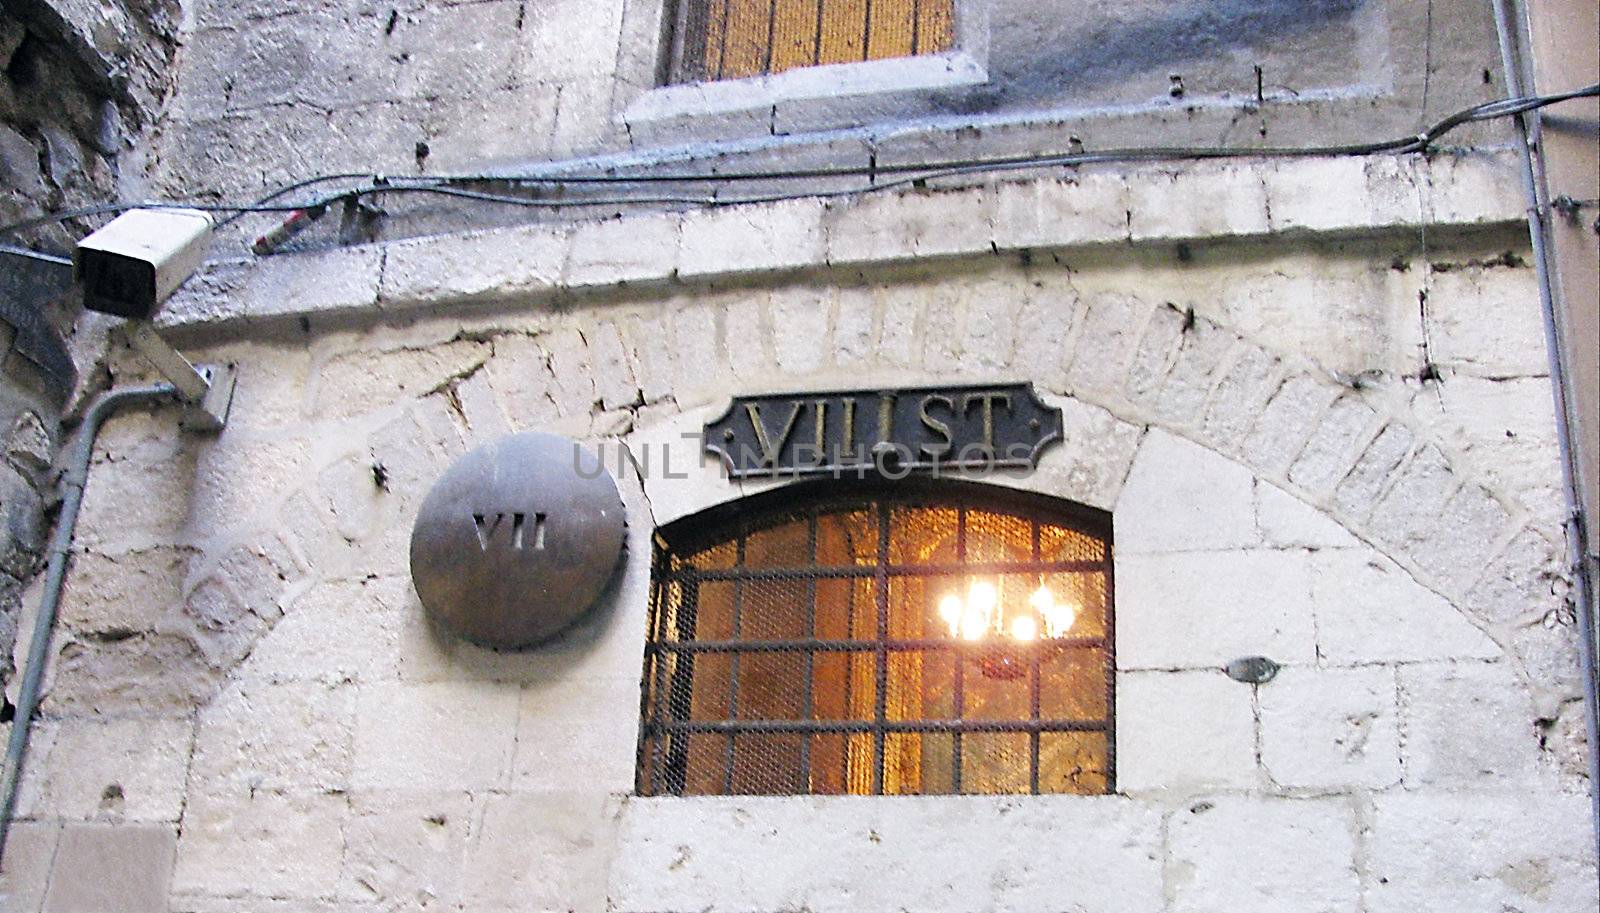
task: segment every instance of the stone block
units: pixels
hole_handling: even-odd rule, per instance
[[[1526,204],[1517,170],[1515,154],[1507,150],[1489,153],[1476,151],[1429,158],[1425,177],[1429,185],[1428,201],[1433,222],[1441,224],[1522,223],[1526,218]]]
[[[1017,474],[1003,472],[987,477],[988,482],[1042,493],[1105,510],[1113,508],[1143,434],[1140,427],[1121,420],[1106,410],[1075,399],[1045,395],[1041,398],[1048,404],[1062,409],[1066,431],[1064,443],[1046,449],[1034,471]]]
[[[639,401],[641,394],[627,357],[626,347],[617,323],[602,322],[585,328],[583,332],[589,346],[595,386],[603,407],[607,410],[629,408]]]
[[[188,549],[164,546],[111,554],[94,549],[79,553],[73,560],[64,590],[59,616],[62,624],[78,632],[110,636],[152,630],[164,616],[182,605],[180,590],[188,563],[196,553]]]
[[[628,89],[607,76],[572,79],[561,84],[556,118],[550,139],[550,156],[576,158],[591,154],[627,148],[634,137],[622,119],[619,97],[628,95]]]
[[[1248,469],[1200,445],[1157,429],[1146,434],[1116,503],[1115,517],[1117,554],[1124,556],[1251,547],[1259,542],[1254,516],[1254,478]]]
[[[706,422],[720,413],[723,407],[719,406],[674,415],[663,420],[644,423],[625,439],[630,461],[642,480],[652,521],[658,526],[742,495],[741,488],[726,477],[722,464],[701,448],[701,430]]]
[[[1344,548],[1357,546],[1359,542],[1351,533],[1326,513],[1273,485],[1258,481],[1255,486],[1256,521],[1265,545],[1270,547],[1319,549],[1326,548]]]
[[[992,250],[992,201],[987,188],[979,187],[953,191],[915,192],[893,192],[863,195],[847,202],[830,203],[824,219],[828,262],[837,265],[980,253]]]
[[[76,820],[106,819],[121,822],[177,822],[183,806],[194,727],[192,721],[180,719],[131,719],[107,720],[72,718],[39,723],[33,736],[28,775],[19,804],[22,816]]]
[[[1474,613],[1492,623],[1503,624],[1540,618],[1564,605],[1567,586],[1564,580],[1565,550],[1533,529],[1527,528],[1520,531],[1488,566],[1465,600],[1465,605]]]
[[[177,837],[171,825],[122,825],[70,824],[63,829],[42,913],[165,913]]]
[[[1549,368],[1545,347],[1536,276],[1532,268],[1456,266],[1446,271],[1436,264],[1433,268],[1427,306],[1429,340],[1434,361],[1465,373],[1494,377],[1548,374]]]
[[[512,427],[521,430],[556,425],[562,417],[561,408],[557,400],[556,380],[548,354],[536,337],[518,334],[495,337],[493,344],[493,356],[485,366],[488,381],[509,417]]]
[[[925,288],[915,285],[888,284],[875,289],[874,293],[883,312],[882,329],[875,354],[880,363],[902,367],[914,367],[921,365],[921,353],[925,335],[925,309],[927,296]]]
[[[861,366],[872,362],[876,355],[876,340],[878,335],[876,302],[868,290],[857,287],[846,287],[839,290],[836,316],[833,329],[833,349],[836,362],[841,366]]]
[[[1464,663],[1401,667],[1399,672],[1403,732],[1404,782],[1409,789],[1427,786],[1462,788],[1536,784],[1540,775],[1539,745],[1535,727],[1535,708],[1526,689],[1507,663]]]
[[[341,314],[371,312],[377,308],[380,270],[385,261],[384,251],[376,246],[363,246],[309,254],[285,254],[260,258],[246,273],[239,295],[244,299],[243,308],[250,317],[259,319],[292,314]]]
[[[360,685],[357,705],[354,784],[358,788],[428,790],[445,783],[467,790],[504,788],[509,782],[516,735],[519,696],[516,687],[489,682],[444,682],[416,685],[380,682]]]
[[[1420,391],[1413,407],[1426,412],[1441,434],[1462,439],[1476,475],[1497,491],[1510,492],[1553,485],[1560,476],[1554,407],[1549,379],[1542,377],[1484,379],[1459,373],[1439,388]]]
[[[319,583],[301,593],[289,606],[281,620],[258,641],[249,658],[237,670],[242,683],[313,681],[331,684],[393,678],[396,674],[397,633],[392,611],[375,596],[378,581],[354,580]]]
[[[1344,477],[1360,454],[1361,450],[1378,419],[1378,413],[1356,396],[1344,396],[1334,402],[1288,470],[1288,479],[1300,488],[1319,493],[1327,490]]]
[[[1211,913],[1232,909],[1282,913],[1356,913],[1362,909],[1360,880],[1356,866],[1355,810],[1347,799],[1220,797],[1201,801],[1173,813],[1169,823],[1173,905],[1173,913]]]
[[[463,873],[465,909],[511,913],[515,910],[599,910],[608,907],[607,880],[617,838],[618,800],[599,792],[493,795],[485,801],[480,825],[469,841]]]
[[[1127,178],[1129,190],[1129,223],[1132,240],[1136,242],[1160,239],[1202,238],[1262,234],[1270,230],[1267,207],[1267,194],[1257,166],[1232,163],[1218,166],[1193,166],[1177,172],[1147,171],[1130,173]]]
[[[1445,584],[1448,592],[1461,593],[1491,560],[1498,545],[1512,532],[1510,511],[1487,489],[1474,483],[1457,490],[1444,507],[1431,532],[1411,544],[1410,554],[1422,570]]]
[[[991,273],[957,284],[952,294],[965,312],[958,357],[950,359],[949,365],[963,375],[981,379],[1003,376],[1015,370],[1014,354],[1019,333],[1032,329],[1018,323],[1019,305],[1014,284],[1010,277]]]
[[[1324,418],[1339,392],[1336,387],[1310,374],[1296,373],[1289,376],[1266,403],[1243,442],[1242,451],[1245,461],[1264,475],[1275,477],[1283,475],[1308,441],[1322,426]]]
[[[1074,345],[1074,356],[1067,373],[1068,386],[1088,391],[1107,391],[1119,389],[1152,308],[1145,302],[1124,294],[1104,293],[1087,298],[1084,302],[1086,313]]]
[[[813,913],[934,913],[945,910],[1070,910],[1090,913],[1161,908],[1160,814],[1144,804],[1116,796],[1068,797],[929,796],[879,800],[845,797],[698,798],[694,815],[685,815],[679,799],[628,799],[623,806],[620,843],[611,875],[610,901],[618,913],[692,909],[728,913],[762,910],[809,910]]]
[[[366,351],[349,352],[332,357],[320,370],[311,392],[312,410],[319,415],[335,418],[352,416],[374,411],[395,402],[424,395],[455,377],[464,376],[488,359],[491,353],[489,344],[474,340],[460,340],[440,345],[402,349],[384,352]]]
[[[691,303],[675,308],[668,313],[673,347],[671,365],[676,400],[681,404],[704,402],[708,395],[720,398],[726,390],[720,383],[725,350],[720,303],[716,301]]]
[[[518,792],[553,792],[592,790],[621,794],[632,791],[639,730],[640,681],[632,669],[618,669],[616,678],[576,678],[530,679],[522,692],[516,732],[517,751],[511,787]]]
[[[1382,789],[1399,784],[1401,770],[1398,737],[1397,685],[1392,667],[1368,666],[1350,669],[1287,668],[1258,690],[1262,765],[1271,780],[1280,787],[1331,790],[1354,788]]]
[[[381,121],[371,126],[380,138],[408,150],[415,150],[417,140],[425,143],[429,153],[423,165],[433,173],[476,173],[524,170],[531,159],[552,154],[562,87],[541,82],[505,87],[497,86],[443,102],[425,99],[398,105],[384,105],[358,112],[361,120]],[[352,133],[367,125],[358,122],[348,129]],[[381,122],[399,120],[393,126]]]
[[[1337,486],[1334,493],[1335,512],[1354,523],[1364,523],[1388,484],[1391,474],[1410,451],[1415,440],[1413,433],[1402,424],[1392,423],[1384,428],[1367,447],[1348,474]]]
[[[1256,731],[1251,686],[1230,680],[1217,669],[1183,672],[1148,671],[1119,673],[1117,680],[1117,787],[1126,794],[1165,790],[1180,795],[1213,788],[1254,789],[1260,780],[1256,760]]]
[[[1580,793],[1555,795],[1508,789],[1455,794],[1437,791],[1393,792],[1373,797],[1368,844],[1367,910],[1377,913],[1412,913],[1419,910],[1515,910],[1521,913],[1566,913],[1597,908],[1596,867],[1588,799]]]
[[[389,906],[400,904],[419,911],[454,909],[462,894],[462,867],[475,804],[468,794],[457,792],[392,793],[384,792],[358,792],[351,796],[351,816],[346,827],[344,859],[339,896],[351,902]]]
[[[489,90],[517,83],[516,73],[518,53],[516,38],[526,15],[520,4],[502,1],[459,5],[419,5],[401,14],[392,33],[386,35],[368,54],[382,54],[395,63],[387,90],[391,97],[433,99],[481,96]],[[383,10],[374,10],[373,24],[385,23]],[[345,58],[345,66],[358,58]]]
[[[1024,300],[1017,318],[1018,325],[1028,330],[1018,335],[1014,366],[1024,376],[1034,378],[1036,383],[1047,389],[1059,389],[1065,378],[1064,369],[1069,350],[1069,339],[1079,313],[1076,290],[1057,274],[1039,275],[1022,289]],[[884,336],[889,336],[890,314],[884,313]]]
[[[63,826],[58,822],[15,821],[9,826],[4,853],[4,862],[0,866],[0,908],[10,913],[35,913],[42,907]]]
[[[682,218],[674,213],[642,216],[629,216],[579,224],[574,227],[564,275],[564,283],[571,287],[602,286],[629,283],[664,282],[672,276],[676,261]]]
[[[1557,623],[1553,616],[1549,621],[1542,620],[1521,626],[1511,635],[1510,648],[1533,687],[1540,702],[1539,709],[1542,715],[1555,715],[1553,706],[1564,700],[1578,700],[1583,693],[1579,633],[1577,625]]]
[[[1375,537],[1408,551],[1434,528],[1457,484],[1457,479],[1443,453],[1432,444],[1421,447],[1393,478],[1387,492],[1377,504],[1367,524]]]
[[[1310,556],[1304,552],[1255,550],[1116,555],[1118,663],[1124,669],[1221,667],[1241,656],[1265,655],[1280,663],[1306,663],[1315,659],[1315,635],[1311,599]]]
[[[590,414],[599,401],[593,380],[587,341],[578,329],[571,327],[557,327],[537,337],[542,349],[548,354],[548,364],[554,380],[551,393],[560,412],[566,418],[583,418]]]
[[[1204,319],[1196,319],[1183,335],[1169,371],[1152,392],[1149,401],[1158,417],[1169,425],[1184,427],[1196,425],[1202,418],[1202,409],[1216,381],[1216,376],[1240,340],[1233,332]]]
[[[684,217],[678,264],[678,276],[686,279],[728,274],[796,269],[821,265],[825,259],[823,228],[824,204],[818,200],[797,200],[774,203],[750,204],[694,211]]]
[[[1204,436],[1216,447],[1224,452],[1237,453],[1260,412],[1281,382],[1282,365],[1277,358],[1263,349],[1245,344],[1235,349],[1231,363],[1223,367],[1206,409],[1202,427]]]
[[[1112,170],[1085,170],[1063,180],[1036,180],[1000,183],[994,189],[994,242],[1001,249],[1050,248],[1125,241],[1128,235],[1128,189],[1122,175]]]
[[[1411,662],[1452,659],[1494,659],[1501,650],[1464,615],[1442,597],[1417,583],[1407,572],[1369,548],[1326,550],[1312,558],[1312,593],[1320,655],[1324,662],[1341,665],[1375,662]]]
[[[527,9],[519,25],[520,61],[520,79],[531,82],[560,82],[581,77],[609,77],[616,71],[623,20],[623,4],[619,2],[597,4],[583,0],[549,0]]]
[[[387,309],[417,308],[440,304],[539,296],[558,288],[567,256],[568,229],[561,226],[533,225],[418,239],[386,245],[379,296],[380,306]]]
[[[180,636],[195,645],[208,664],[217,669],[227,669],[247,655],[254,642],[270,625],[270,621],[254,614],[222,580],[215,576],[208,576],[197,583],[187,593],[180,609],[164,620],[159,630]]]
[[[110,552],[121,552],[158,543],[183,543],[188,538],[185,534],[194,501],[193,482],[197,455],[194,449],[187,448],[166,459],[147,459],[141,456],[123,460],[99,460],[91,467],[89,483],[84,493],[75,542],[78,546]],[[166,417],[175,424],[175,412],[165,412]]]
[[[822,369],[830,360],[829,331],[833,301],[833,291],[822,286],[806,284],[775,290],[771,296],[770,309],[773,331],[773,347],[779,369],[790,374],[810,374]]]
[[[349,803],[345,795],[316,792],[256,792],[252,794],[215,796],[199,790],[189,797],[178,841],[173,890],[175,894],[266,897],[308,901],[332,895],[337,888],[340,875],[344,828],[348,825]]]
[[[220,674],[191,638],[161,633],[140,635],[112,642],[88,641],[67,641],[58,648],[54,680],[42,704],[47,714],[61,715],[90,713],[163,716],[187,715],[213,694]]]
[[[352,764],[352,732],[355,722],[355,687],[315,682],[292,682],[280,684],[230,684],[201,712],[195,742],[192,783],[214,795],[247,794],[260,790],[316,788],[331,791],[348,788]]]
[[[1126,379],[1127,396],[1136,402],[1145,403],[1164,379],[1176,358],[1176,351],[1182,339],[1186,322],[1185,312],[1170,302],[1167,306],[1156,308],[1146,323]]]
[[[1369,198],[1365,159],[1356,157],[1331,158],[1309,158],[1279,159],[1265,166],[1263,176],[1272,227],[1277,232],[1324,232],[1365,228],[1373,222],[1373,204]]]

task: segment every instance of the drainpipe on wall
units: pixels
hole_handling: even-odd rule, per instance
[[[1600,695],[1596,689],[1596,607],[1585,512],[1578,480],[1581,474],[1580,457],[1574,443],[1574,432],[1582,427],[1571,392],[1572,374],[1567,363],[1556,306],[1551,255],[1548,195],[1539,177],[1544,171],[1535,142],[1539,125],[1536,112],[1524,112],[1514,118],[1527,201],[1530,236],[1539,289],[1542,319],[1556,411],[1556,426],[1566,511],[1565,526],[1569,567],[1574,579],[1573,593],[1578,617],[1581,674],[1584,694],[1589,785],[1597,858],[1600,858]],[[1510,0],[1492,0],[1508,94],[1513,97],[1525,95],[1529,84],[1520,31],[1510,9]]]
[[[0,780],[0,856],[4,849],[13,815],[32,722],[39,698],[39,690],[52,642],[54,625],[65,579],[77,517],[83,497],[96,438],[104,422],[119,409],[136,404],[178,399],[178,391],[173,385],[164,383],[103,392],[93,401],[73,439],[65,471],[57,484],[62,506],[50,544],[43,598],[36,616]]]

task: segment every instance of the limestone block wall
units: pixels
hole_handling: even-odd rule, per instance
[[[140,174],[138,140],[152,123],[171,83],[170,63],[179,28],[177,1],[85,3],[78,0],[9,0],[0,11],[0,225],[7,226],[53,212],[108,203],[137,183]],[[88,388],[101,379],[92,369],[104,340],[73,326],[81,310],[67,299],[71,267],[15,254],[0,255],[0,516],[0,680],[11,680],[10,657],[22,591],[41,566],[53,508],[54,480],[51,471],[64,411],[71,411],[75,384],[81,377]],[[89,216],[36,224],[0,237],[0,244],[62,255],[109,215]]]
[[[1580,910],[1597,903],[1572,628],[1564,623],[1553,426],[1516,196],[1491,193],[1508,161],[1436,161],[1416,184],[1367,179],[1396,162],[1375,159],[1329,179],[1314,162],[1172,174],[1160,169],[864,200],[832,208],[804,203],[450,236],[215,267],[174,304],[167,324],[196,359],[238,362],[240,383],[229,427],[215,439],[177,435],[172,410],[126,415],[109,424],[97,450],[33,759],[0,884],[6,910],[96,909],[120,898],[171,911],[849,911],[1263,911]],[[738,391],[1028,379],[1065,412],[1066,438],[1029,477],[992,479],[1111,510],[1117,558],[1118,794],[1100,797],[638,798],[631,794],[652,528],[773,483],[733,484],[697,458],[696,431]],[[449,461],[476,444],[531,427],[580,438],[616,465],[630,526],[626,567],[594,616],[557,644],[520,654],[485,651],[459,642],[424,615],[407,579],[406,545],[417,504]],[[1285,664],[1270,684],[1240,685],[1218,667],[1255,652]],[[1344,209],[1304,203],[1312,178],[1337,182]],[[120,351],[111,360],[119,384],[144,376]],[[1200,186],[1217,206],[1174,206]]]
[[[802,97],[778,97],[759,79],[732,88],[737,104],[688,86],[686,101],[651,104],[659,88],[677,0],[479,0],[475,2],[336,0],[196,0],[187,6],[176,93],[165,109],[150,174],[152,187],[167,198],[246,201],[287,184],[322,175],[550,173],[572,158],[622,170],[669,163],[686,171],[855,167],[1150,146],[1284,146],[1359,143],[1409,135],[1450,112],[1504,95],[1491,12],[1479,0],[1436,0],[1434,6],[1388,0],[1118,0],[960,0],[961,16],[983,21],[984,76],[973,84],[916,88],[892,73],[852,81],[861,94],[843,97],[844,79],[818,79],[825,88]],[[377,229],[386,238],[538,220],[538,211],[393,196]],[[1452,134],[1451,145],[1510,139],[1499,124]],[[276,222],[271,215],[246,218],[230,241],[248,240]],[[679,184],[671,195],[709,195],[715,188]],[[763,194],[793,187],[767,181],[754,190]]]

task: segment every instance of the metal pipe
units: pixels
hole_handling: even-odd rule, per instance
[[[1586,553],[1584,514],[1578,483],[1578,455],[1570,435],[1577,422],[1568,388],[1569,378],[1555,306],[1548,246],[1547,197],[1538,175],[1532,141],[1537,134],[1537,112],[1523,112],[1512,119],[1518,140],[1525,193],[1529,202],[1528,217],[1533,258],[1538,280],[1542,320],[1556,413],[1556,427],[1566,511],[1565,526],[1569,566],[1573,575],[1580,640],[1580,660],[1585,709],[1591,806],[1596,853],[1600,858],[1600,694],[1597,690],[1594,594]],[[1513,22],[1508,0],[1492,0],[1508,93],[1518,96],[1524,90],[1520,34]]]
[[[62,505],[49,548],[44,591],[34,625],[0,780],[0,856],[3,852],[14,812],[32,721],[37,708],[40,685],[50,651],[56,617],[95,442],[102,424],[120,408],[137,403],[178,398],[175,386],[163,383],[108,391],[97,396],[86,411],[72,441],[66,466],[57,486]]]

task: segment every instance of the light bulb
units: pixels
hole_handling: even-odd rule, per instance
[[[968,601],[972,607],[987,616],[991,613],[997,604],[998,596],[994,586],[984,581],[975,581],[970,588]]]
[[[1046,586],[1041,585],[1029,598],[1030,605],[1042,615],[1048,616],[1054,604],[1054,595]]]
[[[1054,605],[1044,616],[1046,621],[1047,633],[1050,638],[1064,638],[1075,622],[1077,613],[1076,609],[1069,604]]]
[[[1038,631],[1037,623],[1032,615],[1022,615],[1013,619],[1011,626],[1011,636],[1018,641],[1032,641],[1037,637]]]
[[[968,608],[961,622],[961,635],[964,639],[972,641],[981,639],[989,628],[988,614],[980,612],[974,608]]]
[[[939,615],[949,628],[952,636],[959,636],[964,609],[962,601],[958,596],[952,594],[944,597],[939,604]]]

